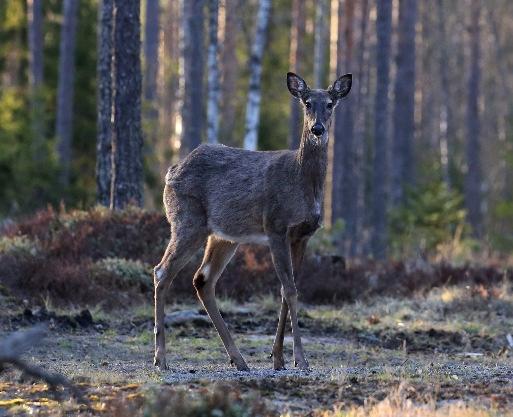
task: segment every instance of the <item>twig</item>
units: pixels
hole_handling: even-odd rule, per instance
[[[20,358],[22,353],[42,340],[46,334],[46,328],[43,326],[36,326],[26,331],[20,332],[16,332],[9,336],[0,345],[0,373],[4,365],[9,364],[20,370],[25,374],[44,381],[49,385],[52,390],[55,390],[59,385],[69,389],[74,397],[81,402],[86,403],[77,387],[72,384],[69,380],[62,375],[57,373],[51,373],[47,372],[41,368],[30,364]]]

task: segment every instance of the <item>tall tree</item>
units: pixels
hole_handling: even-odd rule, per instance
[[[260,114],[261,87],[262,62],[264,49],[266,41],[266,36],[271,6],[271,0],[259,0],[259,4],[255,35],[251,51],[249,62],[250,78],[248,96],[246,110],[246,116],[244,144],[244,149],[257,150],[258,129]]]
[[[32,138],[34,158],[36,161],[41,159],[43,151],[44,139],[44,114],[42,110],[43,105],[42,100],[43,72],[43,32],[42,28],[43,20],[42,0],[27,0],[28,29],[29,59],[29,78],[30,94],[31,116]]]
[[[384,259],[386,252],[386,237],[387,202],[386,189],[387,169],[388,127],[388,119],[389,115],[388,102],[390,63],[391,26],[392,18],[392,0],[379,0],[377,4],[377,18],[376,22],[377,40],[376,67],[376,87],[374,120],[374,144],[372,194],[372,221],[373,225],[372,232],[372,249],[374,257],[378,259]]]
[[[98,50],[97,65],[97,86],[98,90],[97,115],[96,175],[97,197],[98,203],[108,207],[110,204],[112,175],[112,124],[111,120],[112,112],[112,97],[113,91],[112,86],[113,38],[114,0],[101,0],[98,11],[98,26],[99,26],[97,46]]]
[[[316,5],[315,34],[314,32],[314,88],[324,88],[323,84],[324,80],[325,72],[326,52],[328,29],[328,0],[317,0]]]
[[[180,151],[181,155],[184,156],[197,147],[202,142],[203,124],[203,86],[204,38],[204,0],[184,0],[182,22],[184,26],[183,37],[184,87],[184,99],[182,111],[182,135]]]
[[[142,206],[143,200],[142,142],[141,120],[141,81],[140,42],[140,0],[115,0],[114,39],[114,107],[113,166],[111,196],[111,208],[122,209],[130,203]]]
[[[468,78],[467,93],[466,123],[467,131],[466,149],[467,169],[465,179],[465,201],[468,212],[468,218],[476,237],[481,237],[483,233],[482,226],[481,196],[482,181],[481,166],[480,143],[480,117],[478,105],[478,101],[480,96],[480,61],[481,57],[480,44],[480,28],[481,0],[471,0],[471,20],[469,28],[470,54],[470,65]]]
[[[234,136],[237,102],[237,82],[239,70],[239,63],[237,57],[237,35],[240,29],[237,18],[237,8],[238,0],[223,0],[223,13],[224,19],[221,20],[223,25],[221,32],[223,46],[221,56],[221,68],[222,76],[221,97],[222,95],[220,110],[221,114],[220,135],[222,137],[223,143],[232,144],[236,143]]]
[[[398,205],[404,201],[404,191],[406,186],[412,184],[414,163],[413,158],[414,121],[415,95],[415,29],[417,17],[417,0],[399,0],[399,12],[397,32],[398,36],[398,41],[396,59],[396,74],[394,90],[393,137],[392,160],[392,180],[391,195],[393,204]]]
[[[79,0],[63,0],[63,17],[61,31],[59,58],[59,69],[58,92],[56,124],[57,150],[60,166],[60,181],[63,186],[69,185],[69,174],[71,159],[71,151],[73,128],[73,112],[74,90],[75,68],[75,53],[77,21],[77,16]]]
[[[355,165],[354,142],[354,131],[353,108],[356,96],[352,95],[342,104],[335,109],[335,117],[333,167],[332,216],[333,220],[343,219],[346,227],[344,235],[339,245],[345,254],[349,251],[346,244],[356,237],[355,221],[357,197],[356,193],[357,189],[354,175]],[[339,31],[337,52],[338,60],[338,73],[342,74],[352,71],[354,32],[354,17],[355,5],[354,0],[345,0],[345,9],[339,8]],[[342,20],[345,16],[345,21],[342,25]]]
[[[145,29],[143,48],[145,61],[145,65],[143,81],[144,109],[145,130],[147,141],[150,146],[154,147],[156,143],[158,131],[158,122],[159,110],[157,98],[157,78],[159,66],[158,53],[160,29],[159,24],[159,0],[146,0]]]
[[[368,36],[367,29],[369,17],[369,0],[362,0],[360,10],[359,41],[358,39],[356,68],[357,74],[356,79],[357,87],[354,101],[354,152],[355,166],[353,174],[354,178],[355,188],[354,229],[351,238],[350,255],[355,256],[359,252],[361,255],[363,230],[365,214],[365,171],[364,156],[366,152],[365,137],[366,116],[368,112],[369,95],[368,86],[370,67],[370,63],[368,57]]]
[[[306,16],[305,15],[305,0],[293,0],[292,5],[291,36],[289,58],[289,67],[291,71],[297,74],[302,74],[304,66],[304,55],[303,57]],[[296,98],[291,98],[290,110],[289,139],[290,149],[296,149],[299,145],[301,130],[301,108]]]
[[[453,111],[450,104],[451,90],[451,85],[449,81],[449,60],[448,43],[446,27],[446,14],[444,8],[444,4],[443,0],[437,0],[437,10],[439,53],[439,60],[438,65],[441,88],[440,88],[442,96],[440,106],[440,114],[439,118],[440,122],[439,140],[440,146],[440,159],[442,170],[442,177],[449,188],[451,185],[451,181],[449,173],[450,161],[450,157],[452,157],[452,150],[448,140],[454,137],[453,120]]]
[[[209,12],[209,34],[208,57],[208,86],[207,119],[207,143],[218,143],[219,121],[219,104],[220,84],[219,80],[218,51],[218,29],[219,7],[219,0],[208,0]]]

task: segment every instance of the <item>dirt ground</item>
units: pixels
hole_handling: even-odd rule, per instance
[[[501,415],[513,406],[513,348],[508,344],[507,335],[513,333],[513,296],[510,288],[505,285],[492,290],[479,287],[451,287],[433,290],[429,294],[405,299],[372,299],[360,303],[337,306],[303,306],[300,318],[305,348],[311,367],[309,373],[293,369],[291,337],[286,338],[286,354],[289,370],[274,372],[269,358],[277,317],[278,302],[269,296],[241,305],[223,299],[221,309],[251,372],[239,372],[230,366],[222,345],[212,325],[201,320],[168,329],[167,343],[169,371],[159,372],[152,365],[153,343],[151,306],[145,304],[130,311],[105,312],[99,308],[83,313],[8,304],[0,319],[0,339],[11,332],[42,322],[49,324],[49,336],[27,352],[25,358],[49,371],[62,373],[80,388],[88,404],[79,404],[64,388],[54,392],[42,383],[21,378],[18,372],[9,368],[0,373],[0,415],[127,415],[120,411],[120,403],[138,413],[149,398],[161,392],[181,390],[199,394],[219,383],[241,396],[256,396],[273,415],[316,416],[327,410],[366,409],[385,400],[400,389],[403,398],[416,404],[437,407],[455,403],[487,410],[494,415]],[[201,313],[197,304],[169,305],[167,312],[195,309]]]

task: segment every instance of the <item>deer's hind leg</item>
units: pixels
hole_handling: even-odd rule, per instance
[[[249,369],[244,359],[236,346],[226,325],[219,311],[215,298],[215,288],[217,281],[237,249],[238,244],[233,242],[222,240],[212,235],[209,238],[202,263],[195,275],[193,282],[200,300],[212,321],[223,343],[231,362],[236,366],[238,370],[248,371]]]
[[[195,252],[199,250],[204,243],[208,234],[205,217],[201,208],[197,202],[191,199],[185,199],[181,201],[173,201],[172,213],[170,217],[171,229],[171,238],[161,261],[154,269],[155,325],[154,329],[155,339],[155,348],[154,365],[162,369],[167,369],[165,354],[165,327],[164,318],[165,294],[171,283],[176,276],[189,261]]]

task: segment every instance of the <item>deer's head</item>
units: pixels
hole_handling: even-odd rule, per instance
[[[326,90],[322,89],[310,89],[304,80],[296,74],[289,72],[287,75],[287,85],[290,92],[294,97],[300,100],[304,108],[305,128],[309,130],[319,142],[324,143],[327,139],[327,132],[332,114],[334,109],[341,99],[348,95],[350,91],[352,83],[352,74],[347,74],[340,77]]]

